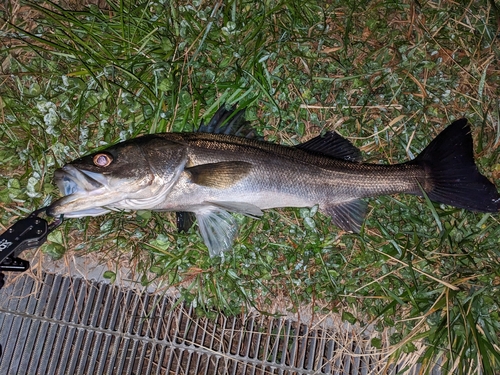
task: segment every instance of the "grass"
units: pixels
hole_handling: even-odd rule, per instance
[[[337,130],[361,148],[367,161],[397,163],[415,156],[450,120],[466,116],[473,125],[477,163],[487,176],[499,185],[500,77],[497,64],[499,8],[493,1],[479,1],[464,5],[446,2],[334,1],[321,5],[314,1],[188,2],[108,0],[99,6],[40,2],[11,2],[0,14],[7,21],[1,29],[0,142],[0,220],[3,227],[59,196],[51,180],[56,167],[98,148],[145,133],[192,130],[224,103],[240,103],[259,132],[272,142],[296,144],[327,129]],[[182,298],[209,316],[217,311],[235,315],[251,306],[265,313],[296,312],[306,307],[314,314],[336,314],[360,327],[374,327],[372,346],[390,349],[389,362],[411,352],[428,374],[437,362],[445,373],[494,373],[500,371],[500,239],[498,215],[476,214],[406,196],[372,198],[362,235],[345,234],[315,209],[268,211],[261,221],[238,217],[241,232],[232,252],[222,259],[211,259],[196,230],[177,235],[172,215],[147,212],[119,213],[101,217],[66,221],[42,249],[56,259],[64,254],[97,254],[110,266],[106,276],[113,280],[121,264],[131,266],[141,283],[176,287]]]

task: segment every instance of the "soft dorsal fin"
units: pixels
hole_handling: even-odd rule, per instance
[[[361,153],[359,149],[353,146],[351,142],[335,132],[326,132],[324,135],[316,137],[304,143],[299,144],[295,147],[313,154],[318,154],[331,157],[333,158],[356,162],[361,162]]]
[[[232,161],[230,162],[208,163],[195,166],[185,169],[186,172],[190,173],[192,182],[199,185],[222,189],[233,185],[246,176],[250,171],[252,167],[251,163],[240,161]]]

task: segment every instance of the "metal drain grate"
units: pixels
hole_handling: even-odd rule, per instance
[[[36,284],[32,278],[23,275],[16,283],[0,291],[0,341],[3,351],[0,361],[0,374],[141,374],[352,374],[397,373],[396,369],[378,368],[379,357],[361,354],[362,349],[354,343],[348,349],[335,338],[335,334],[326,330],[311,330],[305,325],[288,320],[265,317],[230,318],[219,315],[216,320],[195,317],[192,309],[176,304],[171,298],[139,292],[103,283],[91,282],[81,279],[45,273],[42,284]]]

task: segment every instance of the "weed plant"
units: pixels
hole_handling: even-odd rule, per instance
[[[3,227],[59,196],[51,179],[56,168],[93,150],[143,134],[168,131],[192,131],[225,103],[239,103],[260,134],[272,142],[294,145],[327,130],[336,130],[362,149],[367,162],[398,163],[414,157],[452,120],[466,116],[472,125],[477,163],[482,171],[500,187],[500,141],[499,8],[495,0],[470,2],[366,0],[339,0],[320,2],[307,0],[211,1],[154,1],[24,2],[4,2],[1,14],[0,136],[0,222]],[[340,314],[345,321],[371,329],[371,344],[380,349],[390,347],[388,362],[412,352],[426,374],[438,363],[443,373],[492,374],[500,372],[500,229],[498,215],[478,214],[404,195],[370,199],[370,210],[360,235],[344,233],[314,208],[271,210],[260,220],[238,217],[241,231],[233,250],[222,259],[211,259],[196,229],[177,234],[173,215],[147,212],[118,212],[100,217],[67,220],[42,249],[56,259],[68,251],[78,255],[94,253],[106,258],[110,269],[104,275],[113,280],[122,264],[134,268],[142,284],[176,287],[183,300],[195,304],[201,313],[209,315],[219,311],[233,315],[252,307],[266,313],[295,312],[306,306],[315,314]]]

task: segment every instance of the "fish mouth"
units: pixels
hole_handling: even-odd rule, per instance
[[[108,187],[108,180],[104,175],[86,170],[79,169],[71,165],[66,165],[62,168],[55,171],[55,181],[63,197],[51,204],[47,210],[47,214],[51,216],[56,216],[63,215],[69,218],[88,216],[96,216],[101,215],[110,211],[105,205],[115,202],[120,199],[116,195],[110,194]]]
[[[67,196],[74,194],[78,194],[83,192],[88,193],[101,188],[106,185],[106,179],[100,174],[84,170],[78,169],[70,165],[67,165],[62,168],[57,170],[55,173],[55,181],[61,193]]]

